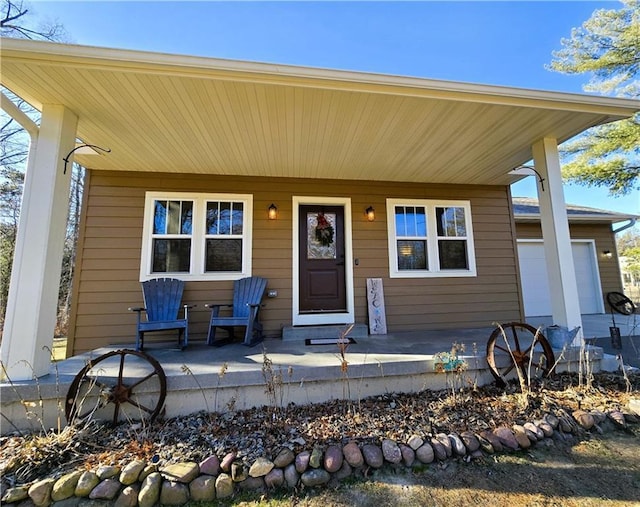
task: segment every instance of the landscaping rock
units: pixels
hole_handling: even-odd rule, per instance
[[[362,452],[364,459],[365,463],[369,466],[373,468],[381,468],[384,462],[384,457],[382,451],[378,446],[371,444],[365,444],[362,448]]]
[[[350,442],[343,447],[343,452],[344,458],[351,466],[355,468],[361,468],[364,464],[364,458],[360,449],[356,442]]]
[[[55,479],[51,478],[47,478],[36,482],[28,489],[28,495],[33,502],[37,507],[48,505],[51,501],[51,494]]]
[[[310,456],[309,465],[313,468],[319,468],[322,464],[323,453],[321,448],[317,446],[313,448],[313,449]]]
[[[220,468],[225,472],[229,473],[231,469],[231,465],[235,460],[238,455],[234,452],[230,452],[224,456],[220,464]]]
[[[330,445],[327,449],[324,454],[324,468],[330,473],[334,473],[338,471],[342,466],[344,459],[343,451],[341,447],[337,445]]]
[[[442,433],[437,433],[439,434],[436,434],[435,438],[443,447],[445,451],[447,459],[453,455],[453,451],[452,447],[451,442],[446,434]]]
[[[458,456],[465,456],[467,451],[466,447],[463,442],[461,438],[456,434],[453,433],[448,435],[449,440],[451,444],[453,453]]]
[[[631,398],[628,403],[628,407],[631,412],[637,416],[640,416],[640,398]]]
[[[131,485],[124,488],[121,492],[114,504],[114,507],[135,507],[138,505],[138,501],[139,487],[136,485]]]
[[[627,425],[626,420],[624,415],[621,411],[613,410],[608,413],[608,416],[616,426],[623,428],[626,428]]]
[[[460,436],[466,448],[470,452],[474,452],[480,448],[480,443],[478,439],[474,433],[470,431],[463,431]]]
[[[399,464],[402,460],[402,454],[400,449],[398,445],[395,441],[388,439],[383,439],[381,446],[382,453],[385,460],[390,463],[395,464]]]
[[[330,474],[325,470],[320,468],[308,470],[301,475],[301,481],[305,486],[310,487],[319,486],[328,483],[330,479]]]
[[[211,501],[215,499],[216,486],[215,488],[216,478],[211,475],[201,475],[192,481],[189,485],[189,492],[191,500],[196,501]]]
[[[408,444],[414,451],[416,450],[424,444],[424,441],[420,436],[416,435],[412,435],[407,442],[407,446]]]
[[[227,498],[232,496],[234,491],[234,483],[230,475],[226,473],[222,473],[217,476],[215,483],[216,497],[218,499],[222,499]]]
[[[284,483],[284,471],[280,468],[275,468],[269,472],[264,478],[264,482],[266,487],[272,489],[280,488]]]
[[[106,465],[102,465],[96,470],[96,474],[100,480],[102,480],[114,477],[120,474],[121,468],[118,466]]]
[[[193,462],[181,462],[166,466],[159,471],[166,480],[187,484],[189,483],[199,475],[199,467],[197,463]]]
[[[416,454],[414,450],[410,446],[403,444],[399,444],[399,446],[402,458],[402,463],[407,467],[411,467],[414,463],[416,458]]]
[[[248,473],[250,477],[262,477],[268,474],[274,467],[274,463],[267,459],[263,457],[259,457],[251,466]]]
[[[109,478],[101,481],[91,492],[89,496],[90,499],[99,500],[113,500],[119,493],[122,486],[118,480],[113,478]]]
[[[538,428],[543,432],[544,436],[544,437],[549,438],[553,436],[554,429],[553,428],[547,421],[536,421],[535,423]]]
[[[284,472],[284,476],[286,484],[288,488],[292,489],[296,487],[300,479],[300,475],[297,470],[296,465],[292,463],[285,468]]]
[[[138,460],[134,460],[123,467],[119,477],[119,481],[124,485],[129,485],[133,484],[138,481],[140,475],[144,469],[146,465],[145,461]]]
[[[592,429],[595,424],[595,421],[593,415],[583,410],[577,410],[572,413],[573,418],[577,421],[580,426],[585,429],[588,430]]]
[[[282,448],[279,452],[274,460],[274,464],[276,468],[284,468],[295,461],[295,454],[291,449],[287,448]]]
[[[145,466],[139,476],[138,481],[142,482],[152,473],[160,471],[158,465],[154,463],[155,464],[149,464]]]
[[[239,488],[246,491],[260,491],[265,490],[265,483],[263,477],[252,477],[248,476],[244,481],[238,483]]]
[[[549,413],[544,416],[544,421],[551,425],[551,426],[554,430],[558,429],[559,425],[559,418],[553,414]]]
[[[416,457],[420,462],[424,464],[428,464],[433,462],[435,458],[434,448],[429,443],[425,443],[416,450]]]
[[[334,478],[340,481],[347,478],[351,476],[353,472],[353,468],[350,466],[348,462],[344,461],[341,468],[334,474]]]
[[[217,476],[220,472],[220,460],[216,455],[212,455],[202,461],[199,465],[199,469],[201,474],[212,476]]]
[[[606,413],[603,412],[599,410],[592,410],[589,412],[593,417],[596,425],[602,424],[605,420],[606,421],[607,417]]]
[[[448,456],[446,450],[445,446],[442,444],[440,440],[436,438],[431,438],[431,446],[433,450],[436,459],[440,461],[446,460]]]
[[[539,441],[546,437],[545,436],[544,432],[538,426],[531,422],[527,422],[523,425],[526,430],[531,431],[534,436],[535,436],[535,441]]]
[[[493,430],[494,435],[496,436],[502,445],[508,449],[513,450],[519,450],[519,445],[516,439],[512,430],[506,427],[502,426],[497,428]]]
[[[501,442],[497,435],[493,432],[486,430],[482,430],[479,435],[490,443],[493,448],[495,452],[501,452],[505,449]]]
[[[249,477],[248,470],[242,462],[236,461],[231,466],[231,475],[233,482],[237,483],[241,482],[245,480]]]
[[[51,494],[51,501],[60,501],[74,496],[76,487],[79,479],[82,474],[82,471],[75,471],[64,475],[57,480],[53,486]]]
[[[298,473],[302,473],[306,471],[309,465],[311,454],[309,451],[302,451],[296,456],[295,461],[295,468]]]
[[[161,487],[160,500],[160,504],[165,505],[176,506],[186,504],[189,499],[189,488],[186,483],[169,480],[164,480]]]
[[[528,435],[526,429],[521,425],[515,424],[512,426],[513,430],[513,434],[517,443],[519,447],[523,449],[527,449],[531,446],[532,442]],[[535,435],[533,438],[535,439]]]
[[[21,501],[26,499],[29,497],[28,492],[28,487],[24,486],[18,486],[6,490],[2,498],[2,503],[13,503]]]
[[[78,497],[88,497],[91,492],[97,485],[101,481],[98,477],[94,472],[90,471],[84,471],[80,476],[77,483],[74,494]]]
[[[480,447],[481,450],[489,454],[493,454],[496,452],[494,448],[490,442],[486,439],[483,437],[479,435],[476,436],[476,437],[479,443]]]
[[[151,507],[157,504],[160,497],[160,492],[162,481],[162,475],[158,472],[152,472],[143,480],[138,497],[138,503],[140,507]]]

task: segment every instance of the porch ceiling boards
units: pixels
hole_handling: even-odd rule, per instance
[[[636,101],[372,74],[68,45],[3,38],[0,51],[2,84],[40,110],[43,104],[63,104],[79,115],[78,136],[83,142],[112,149],[108,155],[76,155],[76,160],[92,169],[234,175],[473,184],[507,184],[514,180],[509,171],[531,159],[531,144],[545,136],[563,141],[591,126],[628,117],[640,108]]]

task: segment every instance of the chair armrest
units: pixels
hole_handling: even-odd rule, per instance
[[[193,308],[197,306],[196,304],[185,304],[183,305],[184,311],[184,318],[188,320],[188,313],[189,309]]]
[[[219,307],[217,308],[224,307],[233,307],[233,305],[231,304],[205,304],[204,306],[207,308],[212,308]]]
[[[146,311],[146,308],[142,307],[132,307],[128,308],[129,311],[133,311],[138,312]]]

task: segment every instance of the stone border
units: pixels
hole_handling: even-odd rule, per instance
[[[586,431],[605,432],[639,422],[639,418],[632,414],[614,410],[608,412],[576,410],[570,415],[563,411],[548,413],[540,420],[473,433],[469,431],[428,436],[413,435],[405,444],[384,438],[380,445],[351,441],[344,445],[334,444],[319,446],[295,454],[291,449],[283,447],[272,460],[260,456],[249,468],[232,452],[219,459],[215,454],[199,462],[181,462],[163,467],[140,460],[131,461],[124,466],[101,466],[95,471],[77,470],[56,478],[46,478],[27,484],[7,489],[2,498],[2,504],[31,505],[38,507],[70,507],[82,505],[91,500],[107,502],[117,507],[151,507],[157,505],[183,505],[190,501],[209,501],[232,497],[238,490],[261,491],[280,488],[315,487],[333,484],[352,476],[363,475],[369,470],[387,466],[408,468],[451,459],[462,459],[469,461],[490,454],[523,450],[545,439],[568,440]]]

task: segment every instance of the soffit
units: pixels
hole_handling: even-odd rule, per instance
[[[108,155],[77,155],[75,160],[92,169],[207,174],[473,184],[507,184],[515,180],[509,171],[531,159],[531,143],[548,136],[563,141],[591,126],[630,116],[640,105],[637,101],[603,98],[380,75],[232,61],[4,39],[1,50],[2,84],[40,110],[43,104],[64,104],[78,116],[78,136],[83,142],[111,149]]]

